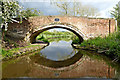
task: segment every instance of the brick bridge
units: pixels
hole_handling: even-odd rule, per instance
[[[7,35],[8,35],[14,38],[21,40],[25,40],[26,42],[30,42],[32,43],[36,41],[36,37],[42,32],[49,29],[56,28],[61,28],[66,29],[71,31],[78,36],[81,41],[86,40],[90,38],[93,38],[99,36],[103,37],[106,36],[111,33],[115,31],[116,27],[116,23],[114,19],[106,18],[108,19],[96,18],[88,18],[82,17],[66,16],[38,16],[36,17],[31,17],[28,19],[27,20],[23,20],[23,22],[19,24],[20,23],[9,23],[8,26]],[[58,21],[55,21],[55,20],[57,17]]]

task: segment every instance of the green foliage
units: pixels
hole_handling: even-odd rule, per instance
[[[37,39],[42,37],[44,35],[45,40],[46,39],[53,38],[66,37],[71,37],[75,35],[71,32],[66,32],[68,31],[64,32],[54,30],[53,32],[47,31],[45,31],[41,33],[37,36]]]
[[[75,37],[74,39],[73,37],[72,44],[79,44],[80,42],[79,38],[78,37]]]
[[[58,42],[62,40],[66,41],[70,41],[72,39],[69,37],[58,37],[60,38],[56,38],[52,39],[52,38],[47,40],[50,42]]]
[[[23,15],[27,18],[33,16],[38,16],[42,14],[40,10],[38,12],[36,9],[32,8],[26,8],[28,9],[24,10],[21,11],[22,15]]]
[[[7,25],[9,21],[10,22],[18,22],[18,23],[20,22],[14,19],[15,18],[16,18],[18,13],[20,16],[21,14],[20,18],[22,18],[23,17],[20,10],[23,8],[19,5],[18,1],[12,0],[7,0],[5,1],[0,1],[2,4],[1,6],[0,4],[0,8],[2,8],[2,25]]]
[[[39,46],[41,45],[28,45],[30,46],[21,47],[12,49],[6,50],[2,48],[1,51],[2,51],[1,55],[2,53],[2,57],[9,57],[13,55],[13,53],[17,53],[18,51],[22,49],[27,48]]]
[[[44,42],[48,42],[46,43],[50,42],[46,39],[45,39],[43,35],[39,38],[37,39],[40,40]]]
[[[118,33],[111,34],[110,36],[104,38],[98,37],[94,39],[92,39],[85,41],[82,43],[81,42],[81,46],[89,47],[87,46],[92,47],[93,47],[103,50],[107,50],[106,54],[109,55],[114,55],[115,57],[119,57],[120,59],[120,32],[116,32]]]
[[[38,16],[43,13],[40,12],[40,9],[38,12],[36,9],[30,8],[25,9],[27,10],[21,10],[23,9],[22,6],[20,6],[18,1],[12,0],[7,0],[5,1],[0,1],[2,4],[1,6],[0,4],[0,9],[2,9],[2,13],[0,10],[0,15],[2,15],[2,28],[4,24],[5,28],[9,22],[13,22],[22,23],[22,18],[25,18],[33,16]],[[19,21],[14,18],[20,18],[20,21]]]
[[[68,31],[64,32],[54,30],[53,32],[47,31],[45,31],[39,34],[36,39],[39,40],[46,42],[51,41],[50,39],[54,39],[53,38],[57,39],[58,37],[58,39],[63,38],[73,38],[71,37],[76,35],[71,32],[66,32]]]
[[[114,10],[111,11],[111,15],[117,20],[118,24],[117,23],[118,27],[118,31],[120,31],[120,8],[119,3],[115,5],[117,6],[113,7]]]
[[[46,39],[42,39],[43,42],[47,43],[50,42]]]
[[[15,49],[8,50],[2,49],[2,56],[4,57],[8,57],[12,56],[15,51],[17,52],[19,48],[15,48]]]
[[[43,34],[41,37],[39,36],[38,40],[44,39]]]
[[[111,15],[117,20],[120,15],[118,15],[119,5],[117,3],[115,7],[112,8],[115,9],[111,11]]]

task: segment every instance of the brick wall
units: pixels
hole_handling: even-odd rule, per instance
[[[34,17],[30,17],[29,19],[25,20],[22,21],[24,22],[20,24],[16,23],[10,23],[8,27],[8,31],[9,35],[13,35],[14,37],[22,37],[24,38],[28,33],[31,34],[35,32],[35,30],[36,32],[38,28],[40,29],[41,27],[41,30],[43,26],[48,25],[52,23],[55,23],[55,18],[59,18],[59,21],[56,23],[63,23],[70,24],[76,27],[85,35],[89,38],[94,37],[101,36],[105,36],[109,34],[109,33],[113,33],[115,31],[115,27],[116,23],[114,19],[108,19],[88,18],[82,17],[66,16],[38,16]],[[14,32],[14,35],[13,34]],[[15,36],[16,35],[18,36]]]

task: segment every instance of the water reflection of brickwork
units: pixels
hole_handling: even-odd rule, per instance
[[[83,59],[82,63],[81,63],[77,66],[74,68],[72,68],[67,70],[64,69],[67,69],[68,68],[62,69],[64,70],[55,69],[54,70],[50,68],[47,68],[47,69],[38,65],[34,65],[34,62],[33,64],[29,57],[25,57],[18,61],[18,62],[8,65],[8,67],[4,68],[3,73],[3,77],[8,77],[6,78],[13,77],[30,77],[45,78],[73,78],[88,77],[95,77],[100,78],[98,77],[102,78],[100,77],[113,78],[115,75],[115,69],[106,64],[103,60],[92,59],[88,56],[83,56],[82,59],[83,57],[82,61]]]

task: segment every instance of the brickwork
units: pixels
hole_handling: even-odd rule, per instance
[[[34,40],[34,37],[35,39],[37,35],[41,32],[49,29],[58,27],[59,24],[59,28],[62,28],[67,29],[73,32],[80,37],[80,36],[84,39],[88,39],[92,37],[93,38],[98,36],[102,36],[102,37],[106,36],[110,33],[113,33],[114,32],[116,28],[115,28],[116,23],[114,19],[108,19],[92,18],[79,17],[69,16],[39,16],[35,17],[31,17],[28,19],[27,20],[23,20],[23,23],[20,24],[16,23],[10,23],[8,27],[8,35],[11,35],[16,38],[20,38],[25,40],[26,41],[30,41],[30,39]],[[55,19],[58,18],[59,18],[59,21],[56,22]],[[63,27],[61,26],[65,26],[64,25],[68,27]],[[51,26],[48,25],[53,25]]]

